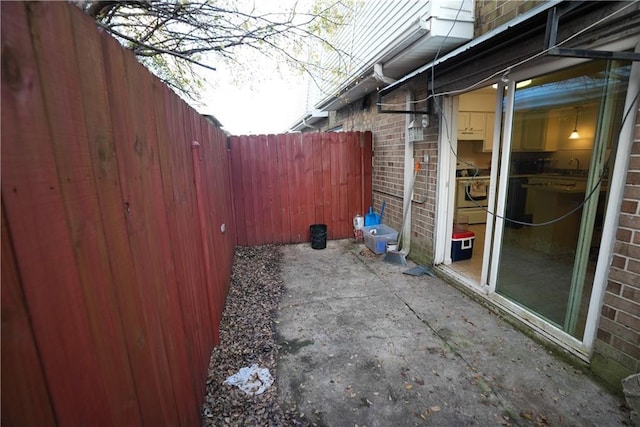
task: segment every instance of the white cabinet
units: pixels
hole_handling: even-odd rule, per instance
[[[554,138],[550,138],[550,134],[557,132],[555,125],[548,127],[548,121],[547,112],[542,111],[536,112],[516,112],[514,116],[512,135],[512,151],[555,151],[557,147],[557,140]]]
[[[485,123],[486,121],[485,130],[485,137],[483,143],[483,151],[488,152],[492,151],[493,145],[494,128],[495,118],[495,113],[486,113]]]
[[[486,113],[478,112],[458,112],[458,140],[481,140],[485,138],[486,117]]]
[[[493,138],[495,115],[495,113],[462,111],[458,113],[458,131],[457,129],[458,140],[479,140],[483,141],[482,147],[482,151],[491,151],[493,146]]]

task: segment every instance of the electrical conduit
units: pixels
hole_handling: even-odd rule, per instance
[[[403,218],[405,218],[402,225],[402,241],[398,242],[406,258],[410,252],[411,234],[411,200],[413,188],[414,171],[413,144],[410,138],[408,129],[412,120],[412,115],[408,114],[405,117],[405,139],[404,162],[403,197]],[[414,92],[410,90],[406,90],[406,111],[411,110],[414,99]]]

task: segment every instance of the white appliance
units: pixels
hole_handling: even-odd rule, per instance
[[[486,176],[480,176],[476,177],[458,177],[456,189],[456,206],[457,222],[464,222],[463,218],[467,220],[469,224],[475,224],[486,223],[488,200],[489,178]]]

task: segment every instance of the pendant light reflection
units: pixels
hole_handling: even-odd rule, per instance
[[[579,107],[575,107],[576,111],[576,119],[574,129],[571,133],[569,137],[569,139],[576,140],[574,139],[579,139],[580,137],[578,130],[577,131],[578,119]]]

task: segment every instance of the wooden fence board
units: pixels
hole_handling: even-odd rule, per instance
[[[217,186],[216,169],[224,166],[225,162],[217,162],[214,150],[216,141],[207,139],[203,130],[204,123],[191,115],[189,128],[203,141],[198,150],[199,159],[198,164],[199,171],[200,187],[203,191],[199,196],[203,199],[201,204],[202,210],[201,214],[203,221],[201,231],[208,246],[207,252],[209,257],[206,261],[207,270],[206,293],[205,293],[210,315],[209,325],[217,325],[221,318],[224,300],[223,289],[220,285],[221,279],[220,267],[221,263],[221,255],[224,248],[220,246],[218,237],[220,222],[217,203],[218,192],[206,191]],[[214,343],[219,344],[219,335],[217,329],[214,333]]]
[[[304,198],[305,202],[304,228],[301,241],[305,241],[310,238],[310,232],[309,228],[311,225],[316,223],[315,216],[315,206],[314,185],[313,181],[314,177],[313,172],[314,171],[313,164],[314,160],[313,155],[313,148],[312,144],[314,134],[307,134],[299,141],[303,157],[302,168],[302,188],[300,188],[300,195]]]
[[[221,226],[225,221],[225,202],[224,193],[220,191],[208,191],[209,203],[210,240],[212,244],[214,279],[211,290],[215,295],[215,312],[217,316],[215,324],[219,322],[221,318],[226,294],[223,282],[229,278],[225,267],[225,254],[228,250],[226,243],[226,233],[222,232]],[[204,139],[208,142],[204,145],[205,155],[205,164],[208,175],[207,188],[221,188],[225,184],[221,173],[226,172],[226,155],[223,150],[226,145],[225,141],[209,134],[210,125],[200,118],[200,129]]]
[[[214,341],[212,330],[208,326],[210,319],[207,305],[200,304],[201,297],[196,291],[205,280],[202,259],[202,245],[200,239],[191,238],[199,235],[199,225],[197,215],[191,154],[191,142],[183,130],[183,120],[176,121],[176,117],[182,119],[180,101],[164,86],[156,86],[155,99],[156,123],[158,127],[159,151],[170,236],[176,271],[176,281],[185,332],[185,345],[189,358],[190,375],[194,395],[198,400],[202,393],[202,384],[195,379],[206,376],[206,364],[198,361],[206,360],[210,344]]]
[[[290,177],[289,186],[290,202],[293,206],[291,231],[293,243],[298,243],[302,241],[304,232],[303,227],[304,204],[303,199],[304,195],[301,192],[301,188],[300,183],[302,179],[302,155],[300,151],[300,142],[302,135],[291,134],[288,140],[288,152],[289,156],[287,165]]]
[[[231,175],[231,181],[233,196],[234,216],[237,218],[235,230],[236,234],[236,239],[239,245],[247,246],[246,210],[244,198],[245,192],[243,188],[244,183],[242,155],[241,151],[242,143],[241,138],[232,136],[230,139],[230,151]]]
[[[13,251],[10,234],[5,221],[5,215],[3,209],[1,236],[2,240],[1,255],[1,276],[2,332],[1,336],[2,356],[1,372],[2,378],[1,386],[2,400],[1,411],[2,425],[11,426],[55,426],[56,422],[51,403],[44,374],[30,321],[28,309],[25,305],[25,297],[22,291],[18,269]]]
[[[268,177],[270,189],[270,196],[269,203],[271,207],[272,227],[272,239],[273,243],[284,243],[283,217],[281,213],[282,199],[282,192],[279,183],[278,156],[278,137],[275,135],[268,135],[267,138],[268,147],[269,147],[267,160],[269,167],[267,168],[269,173]]]
[[[203,194],[204,200],[206,225],[204,230],[207,234],[210,258],[209,263],[211,270],[208,283],[208,291],[213,325],[218,324],[221,318],[224,299],[219,286],[223,279],[222,271],[220,267],[223,248],[220,244],[220,207],[218,203],[218,192],[207,191]],[[201,165],[203,184],[203,188],[211,189],[218,188],[218,182],[216,169],[225,163],[219,163],[215,151],[216,140],[208,140],[200,146]],[[191,128],[199,134],[202,140],[202,123],[192,116]],[[218,340],[216,336],[216,345]]]
[[[256,169],[257,160],[255,156],[255,151],[252,136],[243,138],[242,152],[247,154],[247,167],[243,168],[244,176],[245,203],[247,219],[247,243],[252,246],[258,244],[257,235],[259,227],[259,210],[257,206],[259,201],[255,187],[257,178]]]
[[[95,340],[95,350],[99,365],[98,372],[88,373],[96,382],[102,381],[107,392],[107,411],[113,415],[116,423],[136,422],[140,416],[115,297],[111,285],[112,281],[103,231],[101,214],[93,179],[93,169],[84,120],[85,113],[82,107],[82,86],[75,83],[79,74],[78,63],[86,60],[86,56],[75,57],[76,50],[66,48],[75,44],[68,9],[64,8],[38,5],[38,12],[32,14],[32,26],[41,32],[34,35],[34,46],[41,74],[49,71],[49,78],[41,81],[48,117],[57,169],[65,172],[60,178],[61,194],[64,202],[70,236],[72,240],[84,302],[93,336],[102,336],[101,340]],[[89,38],[97,39],[98,35],[94,31]],[[47,37],[55,33],[58,37]]]
[[[331,222],[330,226],[327,231],[329,240],[335,237],[336,235],[333,230],[332,224],[333,224],[331,216],[333,204],[332,203],[332,195],[334,188],[331,181],[332,173],[332,158],[331,153],[332,149],[331,144],[331,134],[323,134],[321,138],[322,150],[322,201],[323,221],[320,222],[328,223]]]
[[[93,58],[91,54],[85,53],[86,61],[80,61],[81,72],[79,78],[84,93],[83,106],[85,113],[85,119],[94,167],[96,191],[99,201],[110,264],[114,290],[118,303],[118,307],[137,393],[137,398],[144,424],[153,424],[161,421],[162,412],[157,410],[162,389],[158,379],[155,375],[150,359],[157,356],[149,354],[148,329],[146,320],[142,308],[142,299],[146,298],[137,285],[137,279],[128,238],[125,217],[128,212],[121,191],[116,152],[116,145],[120,145],[120,139],[116,142],[111,120],[110,101],[108,97],[109,88],[107,87],[104,60],[99,56]],[[81,52],[118,52],[120,49],[115,41],[106,35],[101,35],[101,41],[83,47],[82,43],[92,39],[82,35],[82,30],[89,31],[93,24],[89,21],[77,19],[82,25],[73,25],[78,34],[75,38]]]
[[[350,213],[363,215],[364,213],[360,211],[361,207],[362,193],[362,185],[358,185],[363,181],[362,171],[360,168],[360,143],[359,138],[349,138],[349,165],[348,167],[351,175],[348,182],[356,184],[350,186],[349,203],[349,211]],[[352,226],[353,218],[351,218],[351,223],[348,225]]]
[[[104,403],[107,398],[101,377],[93,378],[88,374],[74,379],[65,372],[98,372],[99,367],[86,311],[83,304],[82,287],[74,262],[73,243],[68,233],[66,214],[52,147],[49,143],[50,137],[46,108],[41,95],[36,58],[29,39],[20,36],[30,32],[27,14],[37,21],[36,14],[47,12],[38,5],[16,3],[2,6],[3,54],[3,70],[7,65],[5,61],[10,60],[16,73],[6,79],[3,72],[2,87],[3,134],[2,139],[2,193],[24,289],[57,418],[60,423],[76,424],[80,423],[115,422],[114,415],[105,410]],[[85,396],[84,405],[78,409],[75,400],[75,393]],[[27,13],[29,7],[38,8]],[[6,123],[12,124],[5,132]]]
[[[280,195],[280,201],[281,205],[275,207],[282,220],[282,235],[280,239],[278,239],[278,243],[282,243],[291,242],[291,225],[292,221],[291,216],[290,194],[289,190],[288,181],[287,152],[287,147],[288,145],[286,136],[278,137],[277,150],[278,187]]]
[[[322,223],[323,215],[323,205],[324,207],[322,189],[322,166],[323,162],[322,157],[322,135],[318,133],[313,133],[312,138],[313,173],[313,191],[312,193],[314,197],[314,223],[318,224]]]
[[[170,369],[165,350],[160,304],[164,294],[156,295],[156,283],[163,283],[162,272],[162,253],[158,251],[157,235],[158,231],[157,222],[154,216],[159,213],[152,208],[155,204],[153,192],[154,184],[148,172],[152,167],[150,160],[152,152],[145,134],[143,122],[136,122],[141,107],[137,98],[140,86],[136,79],[136,70],[132,68],[124,54],[117,46],[106,43],[108,50],[106,61],[112,117],[112,122],[117,148],[116,153],[127,231],[135,275],[135,285],[139,290],[141,306],[146,322],[146,335],[143,342],[148,345],[149,367],[151,371],[146,375],[153,375],[158,383],[160,404],[156,414],[157,419],[170,423],[178,423],[178,416],[175,402],[172,396],[174,391],[170,375]],[[143,395],[148,390],[139,390]]]
[[[363,196],[362,194],[363,201],[362,205],[364,209],[372,205],[373,193],[372,194],[373,188],[372,182],[373,178],[373,150],[372,133],[368,131],[360,134],[362,163],[363,177]]]

